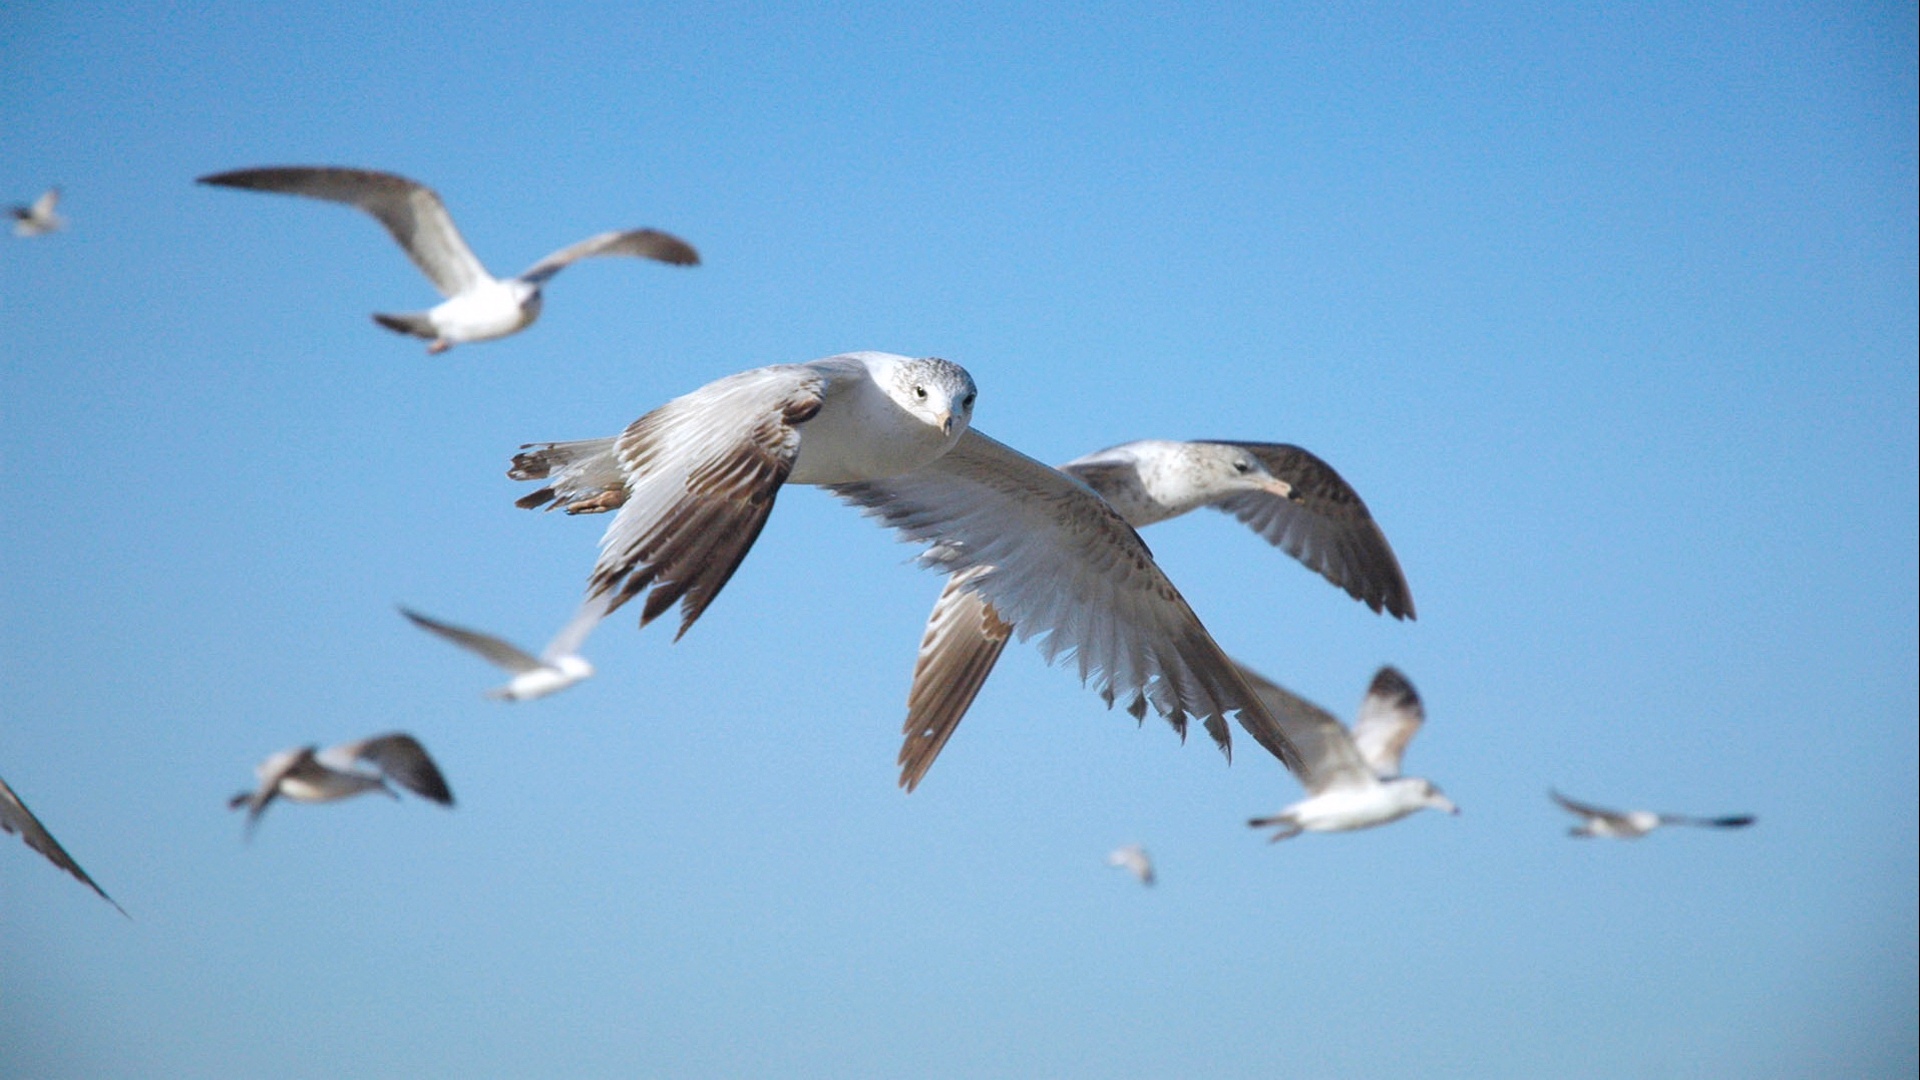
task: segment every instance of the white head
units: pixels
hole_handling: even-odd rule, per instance
[[[1256,492],[1287,498],[1292,496],[1291,486],[1273,476],[1261,460],[1248,449],[1228,443],[1207,442],[1152,442],[1137,444],[1138,473],[1149,497],[1171,517],[1233,495]]]
[[[930,357],[898,360],[889,366],[882,377],[888,394],[908,413],[939,429],[951,439],[956,439],[969,425],[977,392],[976,384],[964,367],[947,360]]]

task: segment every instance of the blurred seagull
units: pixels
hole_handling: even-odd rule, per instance
[[[1718,828],[1737,828],[1752,825],[1757,819],[1752,815],[1744,815],[1704,818],[1658,813],[1644,810],[1622,811],[1608,810],[1568,798],[1555,791],[1550,791],[1550,797],[1563,808],[1585,820],[1569,830],[1571,836],[1593,838],[1636,839],[1666,824]]]
[[[8,211],[14,221],[13,234],[20,237],[33,237],[64,229],[68,222],[54,211],[61,195],[58,186],[47,189],[32,205],[12,205]]]
[[[65,871],[89,887],[124,916],[131,918],[71,857],[4,781],[0,778],[0,831],[20,835],[27,845],[44,856],[57,867]]]
[[[1144,440],[1119,445],[1081,457],[1059,468],[1100,495],[1130,525],[1138,529],[1206,506],[1232,514],[1272,543],[1370,607],[1405,620],[1416,617],[1410,592],[1394,553],[1360,497],[1331,466],[1304,449],[1283,443]],[[911,792],[926,774],[976,697],[1005,646],[1014,626],[982,598],[968,572],[951,576],[930,614],[914,669],[900,754],[900,786]]]
[[[1243,667],[1243,673],[1306,759],[1306,769],[1299,774],[1309,797],[1272,816],[1249,820],[1250,827],[1279,826],[1271,841],[1285,840],[1305,831],[1348,831],[1388,824],[1426,807],[1457,815],[1460,810],[1427,779],[1400,776],[1401,756],[1424,722],[1424,708],[1413,686],[1392,666],[1381,667],[1374,677],[1351,732],[1329,713]]]
[[[276,167],[232,171],[200,177],[198,183],[300,195],[356,206],[376,218],[447,300],[426,312],[373,315],[375,321],[391,330],[431,340],[427,351],[434,355],[462,342],[490,340],[510,335],[531,325],[541,313],[543,284],[573,262],[593,256],[630,255],[677,265],[698,265],[698,255],[690,245],[667,233],[646,228],[602,233],[545,256],[515,278],[495,279],[467,246],[435,190],[395,174],[358,169],[319,167]]]
[[[682,635],[714,599],[760,533],[783,483],[820,484],[925,548],[920,561],[950,574],[969,572],[969,585],[1020,625],[1022,638],[1039,632],[1044,656],[1076,655],[1081,675],[1111,701],[1116,692],[1133,695],[1138,713],[1150,702],[1184,735],[1187,713],[1201,715],[1216,742],[1229,749],[1225,717],[1237,709],[1242,725],[1283,761],[1294,760],[1291,746],[1125,521],[1086,486],[969,428],[976,388],[966,369],[945,360],[863,352],[743,372],[712,383],[644,415],[617,438],[525,445],[508,476],[549,483],[516,504],[587,513],[619,509],[603,536],[588,596],[610,595],[609,611],[645,592],[641,626],[680,602]]]
[[[1156,878],[1154,867],[1149,853],[1140,844],[1128,844],[1114,850],[1107,857],[1107,864],[1113,867],[1124,868],[1130,873],[1144,886],[1154,886]]]
[[[556,693],[588,678],[595,670],[578,651],[605,613],[605,603],[600,598],[587,601],[537,657],[500,638],[488,634],[444,623],[401,606],[400,612],[414,624],[475,653],[514,675],[507,684],[485,692],[491,699],[511,701],[531,700]]]
[[[248,808],[247,828],[249,836],[267,807],[277,796],[300,802],[331,802],[378,790],[398,800],[386,780],[391,780],[423,797],[446,806],[453,806],[453,797],[439,769],[416,738],[403,733],[390,733],[321,750],[312,745],[281,751],[269,756],[255,770],[259,783],[258,789],[238,793],[229,800],[230,809]],[[371,771],[359,767],[362,763],[371,767]]]

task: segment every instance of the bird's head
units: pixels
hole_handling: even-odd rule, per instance
[[[978,391],[971,375],[960,365],[944,359],[930,357],[908,360],[895,365],[891,373],[892,395],[910,414],[939,429],[948,439],[957,439],[969,425]]]

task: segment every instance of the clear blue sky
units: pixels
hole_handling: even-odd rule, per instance
[[[0,845],[0,1074],[47,1078],[301,1076],[1911,1076],[1916,1068],[1916,349],[1916,17],[1914,5],[1024,7],[939,12],[829,6],[117,5],[12,5],[0,19],[0,201],[63,184],[71,231],[0,251],[0,771],[132,917],[131,923],[8,837]],[[1242,822],[1298,798],[1298,786],[1246,739],[1230,768],[1208,744],[1108,711],[1068,673],[1014,649],[919,792],[897,791],[893,763],[910,661],[937,584],[892,537],[818,490],[791,490],[728,590],[682,643],[624,613],[590,643],[601,676],[555,699],[509,707],[481,699],[495,672],[402,622],[396,602],[537,645],[573,608],[605,520],[520,512],[503,469],[518,443],[609,434],[671,397],[735,370],[859,348],[948,356],[976,375],[979,428],[1050,462],[1137,437],[1294,441],[1333,462],[1367,499],[1402,559],[1421,619],[1379,619],[1217,513],[1154,527],[1146,539],[1223,645],[1262,671],[1344,715],[1383,661],[1409,673],[1431,715],[1406,764],[1444,787],[1465,813],[1271,846]],[[648,224],[687,237],[707,260],[694,271],[604,259],[568,270],[530,332],[432,358],[367,315],[428,306],[432,290],[369,219],[341,207],[193,185],[215,170],[301,162],[387,168],[438,187],[478,253],[502,274],[593,231]],[[250,846],[223,801],[268,751],[397,728],[416,732],[441,760],[460,802],[276,807]],[[1761,817],[1751,831],[1660,833],[1635,845],[1572,842],[1548,787],[1609,804]],[[1129,840],[1156,853],[1162,884],[1145,891],[1101,860]]]

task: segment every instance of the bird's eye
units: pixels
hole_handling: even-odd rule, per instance
[[[928,396],[926,388],[922,385],[916,384],[913,389],[916,399],[924,401]]]
[[[976,392],[969,392],[964,398],[962,403],[964,408],[971,409],[973,406],[977,395]]]
[[[1251,465],[1246,459],[1239,459],[1234,462],[1234,467],[1237,473],[1244,475],[1251,472]]]

